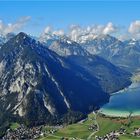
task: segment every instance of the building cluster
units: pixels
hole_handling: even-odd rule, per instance
[[[43,133],[42,128],[41,126],[37,127],[28,128],[23,125],[20,125],[20,127],[14,130],[8,129],[6,133],[2,139],[3,140],[12,140],[27,139],[35,139],[39,138],[39,137],[44,135],[44,131]]]
[[[58,130],[54,129],[50,129],[50,131],[49,129],[47,133],[49,134],[53,134]]]
[[[134,128],[134,130],[131,134],[137,137],[140,137],[140,128]]]
[[[126,133],[126,129],[122,128],[120,128],[120,129],[116,131],[112,131],[109,133],[108,133],[105,135],[101,137],[102,136],[95,136],[95,139],[98,140],[119,140],[119,136],[122,135],[124,135]]]
[[[98,126],[95,124],[93,124],[89,126],[88,130],[97,131],[98,130]]]

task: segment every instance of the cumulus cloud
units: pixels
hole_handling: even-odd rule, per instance
[[[45,29],[43,34],[49,34],[59,36],[64,36],[65,33],[64,32],[62,29],[57,30],[53,30],[51,26],[47,26]]]
[[[1,20],[0,21],[0,34],[4,35],[11,32],[14,32],[20,29],[29,21],[31,17],[29,16],[24,16],[26,17],[22,17],[19,19],[14,23],[10,23],[6,24]]]
[[[135,20],[137,21],[132,22],[129,27],[128,30],[128,31],[131,35],[133,38],[140,38],[140,20]]]
[[[59,36],[64,36],[64,34],[65,34],[63,30],[60,29],[60,30],[53,31],[53,34]]]
[[[77,41],[79,37],[83,35],[85,31],[78,25],[71,25],[69,29],[69,31],[68,35],[72,40]]]
[[[137,20],[131,23],[129,28],[128,31],[133,34],[134,33],[140,33],[140,20]]]
[[[137,26],[137,29],[135,29],[135,32],[131,30],[133,29],[134,31],[134,22],[133,25],[130,25],[129,33],[127,30],[129,30],[123,27],[114,25],[112,22],[108,22],[108,23],[104,25],[102,24],[100,24],[88,26],[73,25],[69,26],[68,30],[66,31],[68,32],[63,32],[65,31],[61,29],[59,30],[55,30],[51,27],[49,26],[48,25],[45,29],[43,33],[53,35],[61,36],[65,35],[69,37],[72,40],[78,42],[83,43],[88,40],[91,40],[95,38],[99,35],[106,34],[112,35],[116,37],[117,37],[122,40],[131,38],[132,36],[131,34],[130,36],[130,31],[132,35],[132,32],[135,33],[139,33],[138,30],[137,32],[138,28]],[[135,26],[137,25],[138,26],[138,23]],[[46,37],[48,37],[47,35]],[[49,37],[50,39],[50,36]]]
[[[52,28],[49,26],[47,26],[44,31],[45,34],[47,34],[52,32]]]
[[[108,34],[115,33],[117,31],[117,27],[114,26],[113,23],[109,22],[104,28],[103,32],[104,34]]]
[[[108,23],[106,24],[108,25],[96,25],[84,27],[82,27],[78,25],[72,25],[70,28],[69,34],[68,34],[69,36],[72,40],[82,42],[80,41],[84,42],[84,41],[92,39],[101,34],[109,34],[116,33],[118,32],[118,28],[114,25],[112,25],[114,24],[110,22]]]
[[[55,35],[60,36],[67,35],[72,40],[78,42],[85,42],[86,40],[90,40],[95,38],[97,36],[101,34],[110,34],[114,33],[118,31],[118,28],[114,25],[112,25],[114,24],[110,22],[105,25],[95,25],[84,27],[79,26],[81,25],[71,25],[68,30],[68,32],[63,32],[65,31],[61,29],[59,30],[53,30],[52,27],[48,26],[45,29],[43,34]]]

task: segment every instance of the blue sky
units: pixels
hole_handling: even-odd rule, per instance
[[[0,1],[0,18],[5,24],[12,23],[16,22],[18,19],[24,16],[30,16],[31,18],[28,22],[24,27],[20,29],[26,32],[37,35],[41,33],[47,25],[50,25],[57,29],[62,28],[66,30],[69,25],[74,24],[78,24],[82,26],[86,26],[96,24],[108,24],[106,23],[111,22],[114,24],[118,26],[124,27],[128,27],[130,23],[136,20],[140,20],[140,2],[138,1],[131,1],[133,2],[127,1],[74,1],[47,1],[43,0],[45,1]]]

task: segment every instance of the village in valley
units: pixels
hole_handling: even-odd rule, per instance
[[[51,126],[43,125],[30,128],[29,128],[22,124],[15,123],[11,124],[11,126],[3,137],[2,140],[6,140],[8,139],[12,140],[27,139],[49,140],[127,140],[128,138],[132,140],[139,139],[140,139],[140,126],[139,117],[123,118],[116,117],[118,118],[112,117],[108,117],[102,114],[98,113],[92,113],[85,119],[80,121],[80,122],[66,126],[60,125],[62,126]]]

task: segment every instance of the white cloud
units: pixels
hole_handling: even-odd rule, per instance
[[[0,22],[0,32],[3,28],[3,23],[1,19]]]
[[[98,35],[103,34],[111,34],[117,32],[117,27],[115,26],[110,22],[108,23],[106,24],[108,25],[95,25],[84,27],[82,27],[78,25],[72,25],[70,26],[68,31],[67,33],[62,30],[54,30],[49,26],[46,27],[42,35],[44,38],[44,33],[46,37],[46,38],[50,38],[50,35],[54,35],[61,36],[65,35],[69,36],[71,40],[78,42],[83,42],[87,40],[90,40],[94,38]]]
[[[47,26],[44,31],[43,34],[47,34],[45,35],[49,34],[59,36],[63,36],[65,34],[63,30],[61,29],[57,30],[53,30],[51,26]]]
[[[77,41],[80,36],[83,36],[81,35],[85,32],[84,31],[79,25],[71,25],[69,29],[69,31],[68,35],[72,40]]]
[[[82,27],[78,25],[71,25],[69,28],[67,33],[62,30],[54,30],[49,26],[46,27],[43,33],[44,35],[45,33],[47,38],[49,34],[49,39],[50,37],[50,35],[54,35],[61,36],[65,35],[69,37],[70,37],[71,40],[78,42],[85,42],[87,40],[91,40],[98,36],[98,35],[105,34],[112,34],[112,33],[114,34],[118,32],[118,27],[112,24],[114,23],[110,22],[105,25],[95,25],[84,27]]]
[[[90,40],[101,34],[109,34],[116,33],[118,32],[118,28],[115,26],[110,22],[106,25],[98,25],[88,26],[84,28],[85,27],[81,27],[78,25],[72,25],[70,28],[70,30],[68,36],[70,36],[71,39],[75,41],[81,42],[81,41],[83,42],[87,40]]]
[[[52,28],[49,26],[47,26],[44,31],[44,33],[47,33],[45,34],[50,33],[52,32]]]
[[[55,30],[57,31],[53,31],[52,34],[55,35],[60,36],[64,36],[64,34],[65,34],[63,30]]]
[[[140,33],[140,20],[135,20],[137,21],[132,22],[129,27],[128,31],[133,34],[135,34],[136,32],[136,34],[139,33]]]
[[[140,20],[135,20],[137,21],[132,22],[129,27],[128,30],[128,31],[130,34],[132,38],[138,38],[139,40],[140,36]]]
[[[31,17],[29,16],[24,16],[26,17],[22,17],[14,23],[13,24],[11,23],[6,24],[2,22],[4,21],[0,20],[0,34],[3,34],[4,35],[11,32],[14,32],[20,29],[29,21]]]
[[[103,34],[107,34],[112,35],[116,37],[121,40],[125,40],[133,38],[138,39],[140,39],[140,20],[135,20],[137,21],[133,21],[128,28],[127,28],[123,26],[117,26],[112,23],[113,22],[108,22],[108,23],[104,25],[102,24],[93,25],[85,27],[78,25],[72,25],[68,28],[67,32],[64,32],[64,30],[53,30],[51,27],[47,26],[44,31],[44,33],[50,33],[52,35],[62,36],[65,35],[69,37],[70,37],[71,40],[78,42],[84,42],[88,40],[92,40],[93,39],[99,35]],[[0,20],[0,30],[2,25]]]
[[[114,26],[112,22],[110,22],[104,27],[103,34],[108,34],[115,33],[117,31],[117,27]]]

